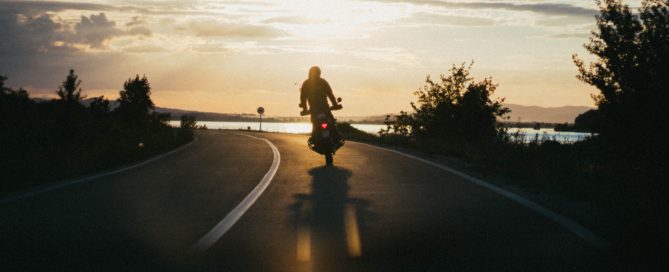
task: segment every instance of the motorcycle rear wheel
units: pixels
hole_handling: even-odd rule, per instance
[[[332,165],[333,163],[333,157],[332,153],[326,153],[325,156],[326,165]]]

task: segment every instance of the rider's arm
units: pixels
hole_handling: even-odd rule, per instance
[[[300,90],[300,103],[301,107],[305,110],[307,109],[307,98],[305,90],[305,84],[304,82]]]
[[[329,84],[325,80],[326,92],[327,96],[331,102],[332,105],[335,106],[338,104],[331,88]]]

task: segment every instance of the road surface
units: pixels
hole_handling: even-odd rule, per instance
[[[335,167],[323,167],[324,159],[306,148],[306,136],[264,133],[245,133],[270,140],[271,144],[235,131],[199,131],[197,143],[171,155],[133,169],[0,204],[0,266],[3,271],[404,271],[585,271],[607,269],[600,249],[555,222],[500,194],[470,182],[452,173],[417,160],[362,144],[349,142],[335,155]],[[210,244],[195,246],[255,189],[263,178],[270,183],[258,198],[222,236],[209,237]],[[266,177],[273,164],[280,163],[271,181]],[[281,159],[278,163],[271,146],[275,145]]]

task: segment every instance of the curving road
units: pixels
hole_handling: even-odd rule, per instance
[[[2,203],[0,207],[0,268],[4,271],[371,271],[580,271],[607,270],[605,253],[563,226],[508,198],[445,170],[415,159],[362,144],[348,142],[335,156],[336,167],[323,167],[323,158],[306,149],[306,136],[263,133],[245,133],[267,139],[270,143],[231,131],[199,131],[197,143],[171,155],[133,169]],[[246,207],[238,207],[252,192],[257,192],[257,200],[251,199]],[[266,188],[257,188],[262,179],[268,182]],[[278,163],[277,173],[270,173],[271,166]],[[235,212],[241,216],[238,221],[230,219]],[[219,227],[234,222],[228,230]],[[271,148],[277,147],[279,158]],[[204,239],[210,242],[197,244]]]

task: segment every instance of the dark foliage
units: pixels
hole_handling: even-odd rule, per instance
[[[602,117],[600,112],[596,110],[590,110],[586,112],[579,115],[575,118],[574,126],[577,130],[595,133],[600,131],[600,124],[602,121]]]
[[[193,130],[198,128],[195,116],[186,114],[185,114],[181,116],[180,127],[178,131],[177,138],[184,141],[189,140],[193,138]]]
[[[417,102],[411,103],[414,113],[402,112],[398,115],[386,118],[387,129],[381,132],[382,139],[393,142],[414,142],[433,146],[437,149],[448,152],[461,152],[463,147],[468,147],[493,144],[504,138],[506,134],[505,129],[497,123],[497,118],[504,118],[510,110],[502,106],[503,99],[493,101],[491,97],[497,86],[489,77],[476,83],[470,76],[470,66],[463,64],[459,66],[452,66],[449,74],[440,76],[441,82],[435,82],[428,76],[426,80],[426,85],[414,93],[417,97]]]
[[[78,76],[75,74],[73,69],[71,69],[66,79],[58,89],[57,94],[63,102],[70,104],[73,103],[79,104],[82,98],[81,94],[81,90],[79,87],[81,83],[81,80],[78,80]]]
[[[60,180],[133,162],[170,149],[189,140],[188,133],[177,139],[175,129],[168,126],[169,115],[153,113],[147,110],[154,105],[150,101],[146,77],[137,81],[130,80],[124,84],[123,99],[123,110],[110,112],[110,102],[103,97],[94,98],[88,108],[81,104],[80,82],[72,69],[57,93],[61,99],[37,103],[31,100],[27,92],[21,89],[16,91],[3,85],[7,77],[0,77],[0,192],[14,191],[45,182]]]
[[[195,129],[197,125],[196,124],[196,120],[194,116],[185,114],[181,116],[180,128],[185,129]]]
[[[593,147],[594,165],[600,178],[614,194],[610,201],[617,203],[623,217],[625,232],[620,238],[620,248],[630,251],[633,258],[653,261],[664,258],[669,250],[668,218],[667,202],[669,167],[669,112],[667,108],[669,102],[669,0],[644,0],[637,14],[620,0],[599,1],[601,14],[597,18],[597,27],[585,48],[597,58],[588,67],[575,55],[574,61],[579,70],[578,78],[598,89],[600,93],[593,97],[597,103],[600,121],[597,127],[599,134]]]
[[[154,104],[150,98],[150,85],[146,76],[140,78],[137,74],[134,79],[128,79],[123,85],[124,89],[119,92],[120,98],[116,101],[119,105],[114,111],[126,122],[133,125],[140,125],[144,122],[148,121],[146,118],[150,110],[154,109]]]
[[[602,121],[602,115],[600,111],[596,110],[590,110],[580,114],[576,117],[573,125],[566,124],[559,124],[554,127],[555,131],[573,131],[593,133],[599,133]]]
[[[650,179],[667,177],[669,149],[667,138],[669,134],[669,112],[666,108],[669,103],[669,38],[669,0],[645,0],[637,15],[620,0],[608,0],[599,2],[601,11],[597,18],[597,30],[593,32],[590,42],[584,46],[590,53],[596,56],[596,60],[588,66],[575,55],[574,61],[579,70],[579,79],[598,88],[600,93],[593,97],[597,103],[601,119],[599,130],[603,150],[599,151],[601,161],[617,176],[624,174],[637,177],[641,175]],[[639,132],[644,132],[643,139],[639,139]]]

